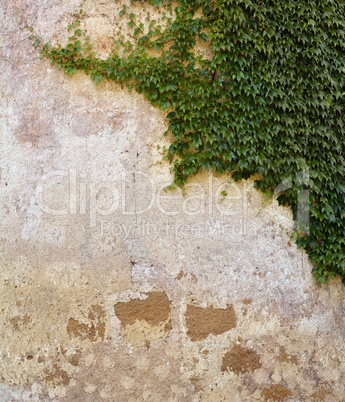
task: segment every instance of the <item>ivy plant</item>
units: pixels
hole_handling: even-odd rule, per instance
[[[312,272],[320,283],[340,275],[345,283],[345,92],[345,1],[339,0],[257,0],[179,0],[173,4],[168,0],[148,0],[150,4],[159,10],[163,24],[158,24],[147,10],[146,21],[138,21],[130,6],[123,5],[118,18],[125,18],[133,33],[129,39],[118,32],[110,55],[106,60],[96,57],[89,39],[81,30],[82,9],[76,15],[74,22],[67,27],[71,34],[67,46],[42,44],[38,36],[30,35],[42,56],[71,76],[77,70],[83,70],[96,84],[104,79],[116,81],[143,94],[155,106],[167,111],[168,131],[174,138],[166,154],[172,165],[175,185],[183,186],[187,179],[201,170],[212,168],[219,172],[230,172],[235,180],[247,179],[255,174],[259,175],[254,185],[266,194],[272,194],[281,187],[278,199],[280,204],[291,206],[296,224],[295,237],[298,247],[304,247],[313,265]],[[309,223],[304,227],[298,227],[298,214],[307,214],[309,209]],[[208,58],[198,51],[201,45],[208,48]],[[290,186],[280,187],[287,179]],[[300,202],[302,193],[305,202]]]

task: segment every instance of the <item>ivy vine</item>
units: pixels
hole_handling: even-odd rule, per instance
[[[127,18],[128,26],[134,30],[130,40],[118,31],[111,54],[106,60],[96,57],[89,39],[80,28],[82,10],[78,12],[74,21],[68,28],[72,33],[66,46],[42,44],[38,36],[30,35],[43,57],[48,58],[66,73],[71,75],[77,70],[83,70],[96,84],[103,79],[114,80],[144,95],[155,106],[167,111],[168,131],[174,139],[165,156],[173,163],[174,183],[182,187],[187,179],[202,169],[214,168],[218,172],[230,172],[235,180],[247,179],[254,174],[260,175],[254,186],[271,195],[282,183],[289,181],[290,185],[281,189],[278,200],[281,205],[290,205],[297,224],[295,234],[297,245],[306,250],[313,265],[312,272],[320,283],[340,275],[345,283],[345,97],[345,2],[341,0],[257,0],[179,0],[173,8],[171,1],[149,0],[160,12],[162,24],[158,24],[147,10],[146,21],[138,21],[130,6],[123,5],[119,18]],[[309,207],[309,224],[305,227],[298,227],[298,213],[307,213]],[[203,42],[209,49],[209,57],[198,54],[198,45]],[[300,194],[304,195],[304,202],[300,202]]]

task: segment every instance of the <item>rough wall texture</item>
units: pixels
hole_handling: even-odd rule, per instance
[[[2,162],[2,247],[0,307],[0,400],[119,401],[219,401],[304,400],[345,401],[344,288],[337,279],[320,288],[313,280],[306,255],[290,242],[287,232],[292,228],[291,212],[272,203],[263,206],[264,197],[253,188],[253,182],[228,183],[229,177],[205,172],[190,180],[185,196],[178,190],[172,193],[163,190],[171,181],[168,164],[161,164],[161,146],[170,142],[163,135],[165,114],[154,108],[143,97],[106,82],[96,85],[81,72],[70,78],[39,58],[21,27],[27,19],[46,41],[66,38],[65,29],[81,1],[53,0],[5,0],[2,4],[1,74],[2,103],[1,120]],[[83,21],[100,55],[106,55],[117,23],[118,7],[111,0],[97,1],[87,0],[82,6],[86,13]],[[228,193],[226,200],[220,195],[224,188]]]

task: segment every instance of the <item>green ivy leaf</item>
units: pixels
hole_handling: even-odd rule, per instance
[[[298,247],[304,247],[314,265],[313,274],[320,283],[339,275],[345,279],[345,154],[345,86],[344,82],[345,60],[345,22],[339,17],[345,15],[345,2],[329,0],[325,9],[324,2],[314,2],[312,8],[304,1],[288,0],[284,2],[255,3],[251,0],[179,1],[173,14],[170,3],[161,16],[164,22],[170,7],[170,14],[166,26],[160,25],[148,15],[149,27],[146,35],[138,37],[139,32],[144,32],[145,26],[140,20],[133,33],[133,43],[118,32],[119,38],[111,55],[106,61],[96,57],[87,41],[83,46],[75,39],[83,33],[78,28],[67,46],[41,47],[38,36],[30,36],[43,55],[71,76],[77,70],[83,70],[97,84],[105,77],[144,94],[154,106],[170,111],[166,116],[172,144],[163,156],[171,162],[175,185],[183,186],[190,176],[202,169],[212,168],[219,172],[229,172],[235,180],[243,180],[259,173],[261,179],[255,181],[255,187],[268,196],[286,180],[290,184],[278,196],[279,205],[290,205],[296,223],[294,238]],[[205,55],[197,52],[196,38],[210,46]],[[304,230],[299,218],[309,210],[308,230]],[[129,13],[128,27],[134,28],[135,13]],[[164,0],[152,0],[151,3],[160,11]],[[308,170],[308,180],[303,182],[301,174]],[[120,17],[126,13],[127,7],[123,4]],[[76,15],[75,25],[80,26],[80,16]],[[308,197],[303,195],[308,189]]]

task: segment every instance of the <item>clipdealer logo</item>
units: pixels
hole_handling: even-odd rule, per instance
[[[81,215],[88,216],[90,228],[95,228],[97,224],[97,218],[111,215],[117,212],[125,216],[138,216],[143,215],[155,207],[158,212],[167,217],[173,217],[183,214],[187,216],[208,215],[218,214],[224,217],[246,215],[248,203],[247,198],[247,185],[240,186],[234,181],[225,180],[216,186],[213,181],[213,176],[211,170],[206,187],[198,183],[190,183],[186,184],[187,194],[183,194],[182,190],[178,187],[173,191],[166,191],[167,186],[172,183],[157,184],[151,176],[144,172],[139,171],[123,172],[114,179],[103,181],[89,179],[84,171],[79,173],[76,168],[66,170],[59,170],[51,171],[41,177],[36,188],[36,196],[37,202],[42,211],[52,216]],[[298,206],[296,228],[302,232],[309,233],[309,170],[304,170],[297,173],[296,177],[284,180],[275,190],[275,196],[292,187],[293,180],[301,185],[301,190],[298,195]],[[134,183],[146,182],[145,197],[142,197],[142,191],[136,195],[137,185],[133,187],[131,192],[127,190]],[[275,213],[279,216],[279,208],[276,201],[272,199],[272,206]],[[145,205],[133,205],[133,201],[138,196]],[[59,199],[59,208],[54,201],[55,197]]]
[[[47,214],[52,216],[81,215],[89,215],[90,227],[96,227],[98,216],[108,216],[118,212],[126,216],[134,215],[138,216],[146,213],[154,207],[162,214],[166,216],[176,216],[182,214],[193,216],[207,213],[211,214],[217,212],[225,216],[238,215],[235,209],[230,207],[234,201],[240,202],[243,196],[241,188],[235,183],[231,183],[231,194],[227,195],[227,209],[222,206],[223,197],[222,192],[229,186],[229,182],[222,183],[215,188],[212,182],[212,174],[210,174],[206,190],[200,183],[190,183],[186,185],[187,194],[183,194],[182,190],[178,187],[173,191],[166,190],[170,183],[160,183],[158,186],[151,176],[144,172],[139,171],[131,172],[124,172],[115,180],[99,181],[87,180],[87,175],[83,172],[78,173],[76,168],[67,171],[63,170],[52,171],[43,176],[39,181],[36,188],[36,197],[39,207]],[[130,205],[135,193],[128,194],[128,185],[133,182],[133,176],[136,182],[146,180],[145,205],[133,209]],[[57,207],[52,200],[51,194],[58,196],[61,204],[61,198],[63,201],[63,207]],[[60,186],[63,181],[64,186]],[[131,190],[136,191],[136,187]]]

